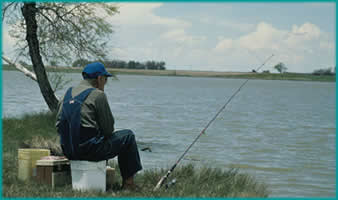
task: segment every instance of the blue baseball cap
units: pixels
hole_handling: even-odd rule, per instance
[[[99,62],[93,62],[95,63],[91,63],[87,65],[86,65],[82,72],[83,78],[86,79],[94,79],[98,77],[99,76],[105,76],[110,77],[113,75],[109,73],[108,73],[105,68],[103,64]]]

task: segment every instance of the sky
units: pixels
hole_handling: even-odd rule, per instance
[[[119,8],[120,13],[107,19],[113,26],[114,32],[110,39],[112,48],[108,52],[109,58],[128,61],[133,60],[142,62],[150,60],[165,61],[167,69],[184,70],[219,71],[246,72],[256,69],[263,64],[268,57],[274,55],[264,66],[261,70],[268,70],[272,72],[277,72],[273,67],[280,62],[284,63],[289,72],[312,73],[314,70],[335,67],[336,43],[336,4],[332,2],[313,2],[297,3],[293,2],[281,3],[266,2],[262,3],[230,2],[196,2],[192,3],[184,2],[140,2],[122,3],[115,3]],[[3,48],[9,56],[15,42],[7,34],[8,27],[3,25]]]

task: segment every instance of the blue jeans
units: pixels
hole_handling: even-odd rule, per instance
[[[118,155],[118,162],[122,178],[125,179],[130,177],[134,175],[138,171],[142,169],[139,153],[136,142],[134,133],[128,129],[116,131],[109,137],[107,138],[97,138],[93,141],[80,144],[80,149],[82,153],[81,160],[97,161],[106,160],[113,158]]]

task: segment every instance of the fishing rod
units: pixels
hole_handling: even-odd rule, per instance
[[[236,91],[221,108],[216,114],[208,123],[205,127],[195,139],[188,147],[184,152],[179,158],[176,162],[168,171],[159,181],[153,190],[154,191],[158,190],[163,184],[165,181],[174,170],[179,163],[188,152],[190,149],[196,142],[200,137],[203,133],[204,134],[207,129],[211,124],[225,108],[230,102],[239,92],[242,88],[250,79],[247,79]],[[263,64],[255,70],[257,71],[265,65],[267,61],[271,59],[274,55],[273,53],[269,58],[267,58]]]

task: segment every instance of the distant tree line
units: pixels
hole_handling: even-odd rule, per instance
[[[284,63],[280,62],[273,67],[273,68],[277,70],[280,74],[281,72],[281,74],[286,72],[288,68],[286,67]],[[266,70],[262,71],[262,73],[270,73],[270,72],[269,70]],[[257,72],[254,68],[252,71],[253,73],[257,73]]]
[[[88,64],[94,62],[99,62],[103,63],[106,68],[115,68],[134,69],[140,69],[159,70],[165,70],[165,62],[161,61],[159,62],[155,61],[151,61],[141,62],[131,60],[127,62],[122,60],[109,60],[101,61],[103,60],[97,61],[91,61],[84,59],[77,59],[72,63],[72,67],[83,67]]]
[[[333,68],[333,71],[331,67],[328,67],[330,68],[314,70],[312,74],[315,75],[336,75],[336,67]]]

